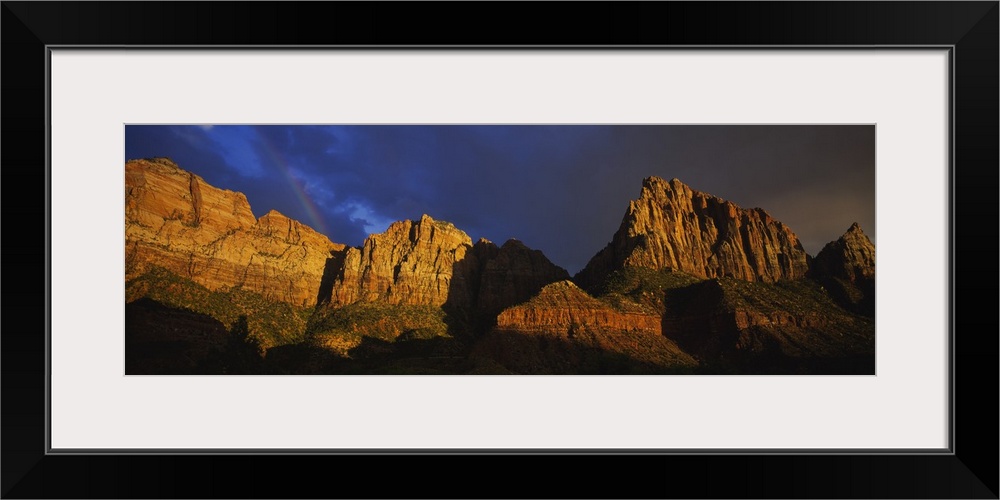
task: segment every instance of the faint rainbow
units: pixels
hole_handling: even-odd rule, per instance
[[[285,177],[306,213],[312,228],[329,237],[330,236],[321,216],[318,208],[306,192],[304,187],[291,171],[288,162],[278,149],[271,142],[264,134],[257,134],[266,153],[273,164],[277,166],[283,176]]]

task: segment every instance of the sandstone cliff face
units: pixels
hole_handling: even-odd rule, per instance
[[[362,248],[349,248],[344,252],[342,267],[336,271],[329,304],[335,307],[361,301],[368,302],[380,301],[392,304],[421,305],[443,305],[451,294],[468,302],[470,293],[462,275],[453,281],[455,264],[464,260],[472,245],[470,237],[450,223],[435,220],[425,214],[420,220],[394,222],[384,233],[368,236]]]
[[[530,249],[518,241],[512,239],[499,248],[484,238],[473,246],[469,236],[451,224],[423,215],[419,220],[394,222],[385,233],[369,236],[362,248],[349,248],[331,261],[334,276],[330,293],[329,306],[338,307],[358,302],[385,302],[390,304],[448,306],[453,310],[476,311],[493,316],[505,307],[528,299],[546,284],[568,277],[568,272],[551,263],[540,251]]]
[[[308,227],[275,211],[256,219],[245,196],[241,193],[215,188],[196,175],[183,170],[170,160],[160,158],[148,160],[132,160],[125,164],[125,192],[126,280],[141,275],[151,266],[159,266],[213,290],[238,287],[259,293],[267,298],[303,306],[314,306],[326,262],[332,252],[345,248]]]
[[[855,222],[840,239],[826,245],[812,262],[810,275],[826,287],[833,297],[849,310],[874,317],[875,309],[875,247]]]
[[[631,202],[621,225],[610,244],[596,255],[576,277],[576,281],[586,288],[597,287],[610,271],[628,266],[655,269],[673,269],[704,278],[731,276],[743,280],[769,282],[804,277],[808,269],[807,255],[795,234],[784,224],[772,218],[762,209],[744,209],[730,202],[692,189],[676,179],[666,181],[657,177],[649,177],[644,180],[639,198]]]

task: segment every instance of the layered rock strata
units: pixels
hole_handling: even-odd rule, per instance
[[[456,264],[464,260],[472,247],[471,237],[449,223],[435,220],[424,214],[418,221],[396,221],[383,233],[369,236],[361,248],[348,248],[344,251],[342,261],[335,273],[329,305],[336,307],[358,302],[385,302],[391,304],[422,305],[443,305],[451,295],[467,297],[470,293],[462,273],[455,274]]]
[[[539,250],[533,250],[516,240],[510,240],[500,247],[482,238],[474,246],[469,236],[448,222],[438,221],[425,214],[419,220],[394,222],[384,233],[369,236],[361,248],[348,248],[332,259],[333,277],[328,299],[330,307],[338,307],[358,302],[383,302],[391,304],[448,306],[453,310],[475,311],[488,315],[494,315],[507,306],[526,300],[548,283],[568,278],[568,272],[551,263]]]
[[[699,363],[672,340],[662,335],[660,315],[647,313],[636,306],[634,310],[624,310],[592,297],[569,280],[549,284],[529,301],[506,309],[497,317],[497,326],[479,342],[473,352],[474,357],[490,359],[512,373],[547,374],[672,373],[691,369]]]
[[[637,310],[633,312],[616,310],[606,303],[592,297],[569,280],[564,280],[545,286],[537,295],[527,302],[506,309],[497,316],[497,329],[503,330],[532,331],[543,331],[569,334],[576,330],[588,328],[599,328],[632,332],[644,332],[659,335],[661,330],[660,316],[641,312]]]
[[[199,176],[182,169],[168,158],[130,160],[125,166],[125,218],[126,280],[141,275],[151,266],[159,266],[213,290],[239,287],[262,294],[265,298],[305,306],[314,305],[327,261],[333,252],[345,248],[312,229],[273,210],[258,219],[254,217],[246,197],[241,193],[215,188]]]
[[[692,189],[677,179],[666,181],[656,176],[644,179],[639,199],[631,201],[620,227],[609,244],[595,256],[574,279],[587,289],[600,285],[609,272],[629,266],[653,269],[674,269],[702,278],[731,277],[748,281],[770,282],[804,277],[808,270],[808,257],[797,237],[786,225],[774,219],[763,209],[744,209],[731,202]]]

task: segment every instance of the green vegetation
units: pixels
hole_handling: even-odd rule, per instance
[[[250,337],[259,344],[261,351],[274,346],[300,342],[305,338],[306,323],[312,312],[311,308],[297,307],[287,303],[268,300],[259,294],[234,287],[226,291],[212,291],[192,281],[159,267],[152,267],[144,274],[126,282],[126,304],[141,298],[147,297],[168,306],[207,315],[221,322],[228,328],[233,328],[241,316],[245,316]]]
[[[662,270],[634,267],[627,267],[609,274],[603,285],[596,291],[599,298],[619,310],[626,311],[635,310],[637,306],[648,312],[660,313],[663,311],[665,293],[671,290],[683,288],[703,280],[682,272],[667,269]]]
[[[238,288],[213,291],[162,268],[153,267],[143,275],[126,281],[126,297],[135,324],[131,363],[144,368],[159,367],[163,373],[290,374],[409,374],[592,373],[596,374],[771,373],[871,373],[874,359],[874,322],[839,307],[819,284],[806,279],[773,283],[750,282],[729,278],[703,280],[680,272],[629,267],[610,274],[596,298],[622,311],[664,314],[665,336],[604,331],[599,328],[576,330],[566,337],[544,333],[492,332],[482,337],[471,335],[468,323],[459,320],[462,310],[451,312],[440,307],[360,303],[337,308],[301,308]]]
[[[781,281],[774,283],[749,282],[731,278],[720,278],[716,281],[723,294],[723,302],[729,309],[750,309],[766,314],[777,312],[788,313],[795,315],[804,315],[810,313],[821,313],[828,315],[844,316],[848,313],[841,308],[825,293],[820,285],[807,279]]]
[[[439,306],[393,305],[378,303],[355,303],[341,308],[320,310],[310,319],[306,328],[307,335],[336,334],[345,338],[356,338],[369,337],[388,342],[411,340],[421,340],[449,336],[445,313]]]

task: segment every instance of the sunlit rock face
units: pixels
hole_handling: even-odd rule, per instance
[[[743,280],[767,282],[804,277],[808,270],[808,257],[797,237],[786,225],[774,219],[762,208],[744,209],[731,202],[692,189],[677,179],[669,181],[656,177],[644,179],[639,199],[631,201],[620,227],[607,247],[600,251],[574,279],[586,288],[596,286],[613,270],[630,266],[654,269],[674,269],[702,278],[731,277]]]
[[[186,171],[167,158],[130,160],[125,166],[125,223],[126,279],[141,275],[152,266],[159,266],[213,290],[238,287],[261,294],[264,298],[305,306],[314,305],[327,261],[333,252],[345,248],[312,229],[273,210],[260,218],[255,218],[245,195],[211,186],[201,177]]]
[[[453,295],[455,300],[471,301],[471,293],[463,275],[455,273],[456,264],[465,260],[472,247],[470,236],[449,223],[435,220],[426,214],[418,220],[394,222],[384,233],[369,236],[361,248],[347,248],[339,258],[343,260],[335,270],[329,305],[336,307],[360,301],[382,301],[391,304],[420,305],[442,305]]]
[[[361,248],[349,248],[334,257],[343,261],[330,264],[335,268],[329,306],[336,307],[361,301],[368,302],[380,301],[392,304],[449,306],[453,308],[495,315],[505,307],[528,299],[546,284],[568,277],[568,272],[551,263],[540,251],[530,249],[519,241],[511,240],[500,247],[484,239],[473,245],[469,236],[451,224],[423,215],[419,220],[394,222],[384,233],[369,236]]]

